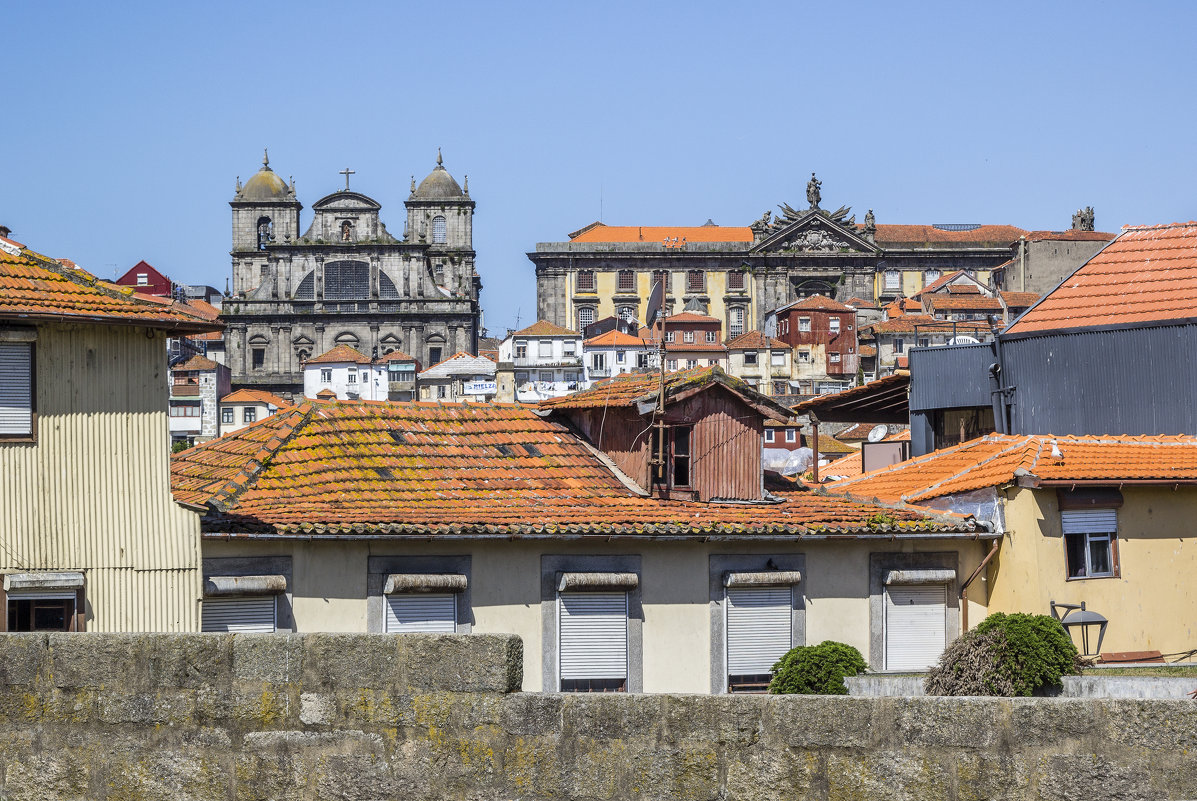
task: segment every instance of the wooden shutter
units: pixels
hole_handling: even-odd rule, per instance
[[[1117,529],[1117,511],[1113,509],[1087,509],[1061,511],[1063,534],[1106,533],[1115,533]]]
[[[726,609],[727,675],[765,674],[771,672],[773,664],[792,648],[792,617],[793,589],[789,586],[727,588]]]
[[[401,593],[386,596],[386,617],[385,632],[390,633],[454,633],[456,629],[456,593]]]
[[[28,435],[32,433],[32,345],[22,342],[0,342],[0,435]]]
[[[886,587],[885,632],[885,670],[924,671],[934,664],[944,649],[946,641],[946,587],[942,585],[908,585]]]
[[[268,633],[276,631],[276,595],[215,598],[205,599],[202,604],[202,632],[251,633]]]
[[[627,592],[560,592],[559,597],[559,654],[561,679],[627,679]]]

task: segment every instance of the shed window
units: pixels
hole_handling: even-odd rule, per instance
[[[434,244],[445,244],[447,240],[447,233],[446,220],[444,216],[437,215],[433,218],[432,231]]]
[[[773,429],[770,428],[765,430],[764,435],[764,441],[767,443],[773,443],[775,440],[775,433]]]
[[[1067,575],[1069,579],[1112,577],[1119,575],[1117,560],[1117,509],[1086,509],[1060,511],[1065,544]]]
[[[796,443],[796,430],[793,428],[786,428],[786,443]]]
[[[0,342],[0,438],[32,438],[34,434],[34,347],[32,342]]]
[[[76,591],[60,592],[10,592],[7,597],[7,631],[15,632],[59,631],[63,632],[75,630],[77,595]]]

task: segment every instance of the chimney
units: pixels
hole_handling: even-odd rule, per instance
[[[8,238],[12,230],[6,226],[0,225],[0,237]]]

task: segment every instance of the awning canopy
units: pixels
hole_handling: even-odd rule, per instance
[[[797,404],[793,409],[795,414],[813,414],[820,422],[845,422],[907,424],[910,416],[908,399],[910,382],[909,371],[898,371],[891,375],[841,392],[817,397]]]

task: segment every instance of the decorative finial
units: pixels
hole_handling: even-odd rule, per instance
[[[293,194],[295,191],[295,183],[293,175],[289,176],[290,190]]]
[[[416,190],[416,184],[414,179],[414,175],[412,175],[411,178],[411,193],[414,194]]]
[[[464,183],[463,194],[467,195],[469,194],[468,175],[467,173],[464,177]]]
[[[438,149],[437,164],[439,166],[443,166],[443,160],[441,152],[441,149],[438,145]]]
[[[229,286],[229,279],[226,275],[226,285],[224,293],[224,297],[228,298],[230,293],[229,291],[230,287]]]
[[[268,149],[264,148],[263,169],[269,169]]]
[[[242,184],[240,183],[239,174],[236,178],[236,192],[240,192],[242,188]]]

